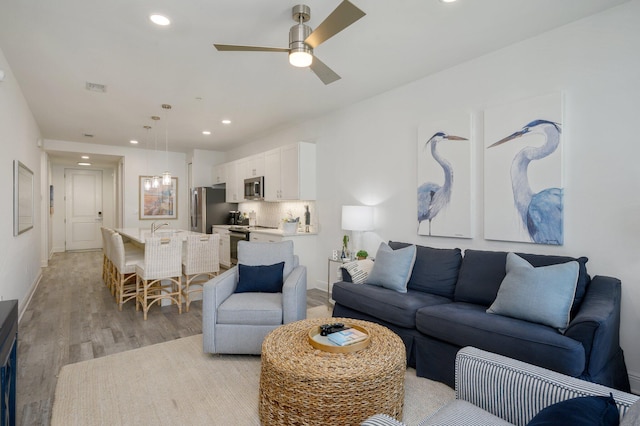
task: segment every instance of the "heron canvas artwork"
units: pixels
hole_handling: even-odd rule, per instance
[[[564,244],[562,169],[562,148],[561,144],[562,126],[561,94],[554,94],[524,101],[514,105],[488,110],[485,115],[485,238],[490,239],[527,242],[539,244],[560,245]]]
[[[417,157],[418,161],[417,200],[417,223],[419,235],[467,238],[472,237],[471,224],[471,182],[472,154],[470,136],[470,115],[461,113],[459,117],[453,117],[445,121],[420,126],[418,134],[418,144]]]

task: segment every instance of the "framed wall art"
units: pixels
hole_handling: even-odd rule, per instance
[[[14,160],[14,237],[34,227],[34,175],[31,170],[18,160]]]
[[[471,116],[467,113],[461,113],[441,121],[423,124],[419,127],[417,150],[417,229],[418,235],[468,238],[472,238],[472,228],[471,207],[472,203],[471,188],[472,157],[471,124]]]
[[[178,219],[177,199],[178,193],[178,182],[176,177],[171,177],[171,185],[165,186],[161,184],[155,188],[145,189],[144,182],[146,178],[151,178],[151,176],[139,176],[139,220]]]
[[[539,244],[562,245],[564,240],[563,212],[564,208],[562,174],[562,93],[553,93],[486,110],[485,115],[485,146],[484,153],[485,239],[524,242]]]

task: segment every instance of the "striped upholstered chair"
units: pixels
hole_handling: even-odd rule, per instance
[[[513,359],[471,347],[465,347],[459,351],[456,358],[455,391],[456,399],[443,407],[427,418],[420,422],[420,426],[437,425],[475,426],[504,425],[525,425],[544,408],[562,401],[578,397],[591,396],[607,396],[611,393],[616,402],[622,425],[638,425],[640,412],[639,396],[575,378]],[[364,421],[361,426],[401,426],[405,424],[385,415],[375,415]]]

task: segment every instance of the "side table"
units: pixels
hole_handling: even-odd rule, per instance
[[[284,325],[271,332],[263,341],[259,407],[260,421],[263,426],[280,425],[358,425],[373,414],[386,414],[400,420],[402,416],[404,399],[404,382],[406,367],[406,353],[404,345],[400,337],[387,328],[371,322],[345,318],[322,318],[302,320]],[[365,327],[370,335],[370,344],[357,352],[347,353],[333,353],[314,348],[308,341],[310,328],[329,322],[343,322]]]
[[[347,263],[351,261],[351,259],[345,259],[337,258],[339,259],[334,259],[330,256],[328,259],[328,266],[327,293],[327,300],[329,304],[333,304],[333,302],[331,298],[331,265],[333,263],[337,263],[342,264]]]

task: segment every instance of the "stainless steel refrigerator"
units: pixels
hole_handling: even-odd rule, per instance
[[[229,212],[238,210],[238,203],[225,203],[225,190],[224,186],[216,186],[214,187],[199,187],[191,189],[190,202],[190,231],[212,234],[212,225],[228,224],[229,219]]]

